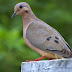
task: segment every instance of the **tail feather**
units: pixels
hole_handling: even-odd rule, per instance
[[[65,49],[64,48],[61,52],[65,55],[62,56],[65,58],[72,58],[72,52]]]

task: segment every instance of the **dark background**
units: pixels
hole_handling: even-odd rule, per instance
[[[44,21],[59,31],[60,33],[69,44],[72,48],[72,0],[0,0],[0,72],[20,72],[21,63],[26,60],[32,60],[38,58],[36,57],[40,57],[40,55],[35,52],[28,47],[25,43],[23,38],[23,34],[22,31],[23,33],[22,29],[23,31],[22,17],[20,16],[15,16],[12,20],[11,17],[12,15],[14,11],[13,11],[15,4],[19,3],[20,2],[27,2],[31,7],[35,15],[40,19]]]

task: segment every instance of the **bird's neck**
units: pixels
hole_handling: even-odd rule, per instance
[[[25,38],[26,30],[29,24],[31,24],[31,21],[32,23],[35,19],[35,21],[38,20],[36,16],[32,13],[31,12],[28,16],[24,15],[22,15],[23,25],[23,35],[24,33],[23,37]]]
[[[23,23],[23,27],[27,27],[32,21],[37,20],[37,17],[32,13],[31,13],[27,15],[23,15],[22,17]]]

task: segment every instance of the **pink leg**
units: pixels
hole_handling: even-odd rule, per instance
[[[43,57],[40,57],[34,60],[37,61],[41,60],[47,57],[45,56],[41,56]]]
[[[30,60],[33,61],[38,61],[43,59],[47,57],[45,56],[43,56],[34,60]],[[26,60],[26,62],[31,62],[28,60]]]

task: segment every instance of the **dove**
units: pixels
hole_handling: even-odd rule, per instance
[[[23,24],[23,37],[25,42],[31,49],[35,51],[41,55],[43,56],[32,61],[36,61],[46,58],[44,57],[56,59],[67,58],[71,58],[72,56],[71,47],[69,45],[64,39],[58,31],[43,21],[36,17],[34,13],[32,11],[29,5],[30,4],[28,4],[25,2],[21,2],[17,4],[16,4],[14,8],[14,14],[13,12],[12,18],[16,15],[21,15],[22,16]]]

